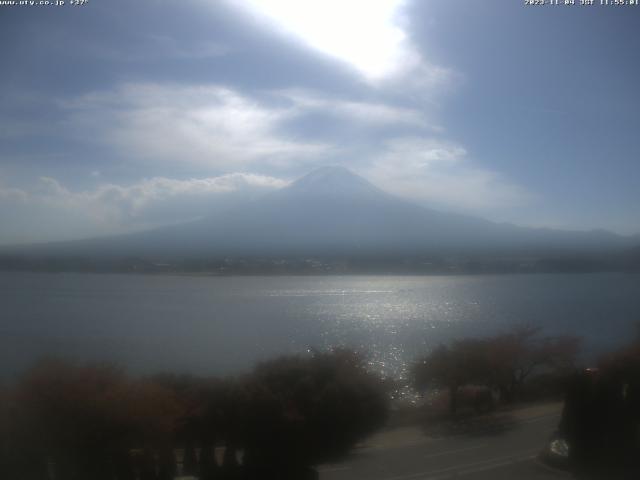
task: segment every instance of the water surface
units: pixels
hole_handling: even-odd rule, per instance
[[[229,277],[75,274],[1,273],[0,278],[0,372],[4,375],[20,370],[41,355],[60,355],[83,359],[116,361],[136,372],[175,370],[217,374],[234,373],[248,369],[255,361],[279,354],[342,345],[367,350],[375,367],[394,374],[401,373],[406,363],[437,343],[456,338],[487,335],[506,330],[517,324],[541,325],[547,334],[582,334],[589,352],[598,352],[621,343],[636,333],[634,323],[640,320],[640,276],[623,274],[559,275],[415,276]]]

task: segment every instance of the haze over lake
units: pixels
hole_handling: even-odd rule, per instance
[[[543,326],[545,334],[583,335],[589,356],[622,343],[635,334],[634,322],[640,319],[640,277],[621,273],[570,275],[385,276],[219,277],[126,275],[0,273],[0,368],[3,377],[21,370],[41,355],[66,356],[83,360],[115,361],[139,373],[170,370],[223,375],[246,370],[257,360],[283,353],[304,352],[311,348],[323,349],[340,345],[359,348],[369,353],[374,368],[400,376],[406,363],[439,342],[461,337],[488,335],[522,324]]]

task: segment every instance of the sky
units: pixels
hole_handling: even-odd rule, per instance
[[[280,188],[321,165],[343,165],[389,192],[428,207],[523,225],[585,230],[601,228],[624,234],[640,233],[639,39],[640,6],[526,6],[519,0],[209,0],[88,0],[84,5],[0,7],[0,244],[27,243],[125,233],[198,218]]]

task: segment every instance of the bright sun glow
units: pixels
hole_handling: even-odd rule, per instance
[[[404,69],[415,60],[411,51],[406,45],[406,34],[396,24],[398,12],[405,0],[241,0],[242,4],[269,20],[285,31],[294,35],[311,47],[351,64],[369,79],[375,81]]]

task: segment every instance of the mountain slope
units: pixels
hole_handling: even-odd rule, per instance
[[[340,255],[346,254],[383,255],[478,253],[507,253],[568,251],[583,252],[618,249],[633,246],[634,240],[603,231],[579,232],[524,228],[506,224],[499,224],[472,217],[426,209],[387,194],[360,177],[341,167],[326,167],[314,171],[280,190],[221,214],[185,224],[157,229],[137,234],[37,246],[29,249],[30,253],[68,255],[152,256],[174,257],[233,256]]]

